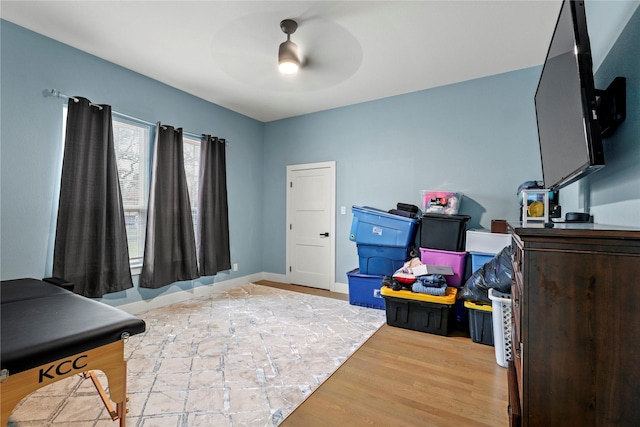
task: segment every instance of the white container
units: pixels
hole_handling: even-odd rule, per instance
[[[432,213],[452,215],[456,215],[459,210],[462,197],[462,193],[455,192],[422,190],[421,192],[423,213]]]
[[[504,248],[511,245],[511,234],[492,233],[487,230],[466,230],[466,237],[465,250],[468,252],[472,252],[480,254],[494,255],[499,253]]]
[[[511,310],[511,303],[510,294],[501,293],[493,289],[489,289],[488,294],[489,298],[492,302],[492,315],[494,339],[494,346],[497,364],[505,368],[508,362],[512,357],[511,343],[512,339]]]

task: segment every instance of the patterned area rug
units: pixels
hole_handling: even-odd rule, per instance
[[[139,427],[246,426],[276,426],[385,322],[385,311],[354,306],[345,301],[252,284],[138,314],[147,322],[147,332],[131,337],[127,343],[129,413],[126,425]],[[52,426],[114,426],[90,380],[74,377],[58,382],[33,393],[16,408],[8,424],[13,427]],[[106,377],[100,373],[100,380],[106,385]]]

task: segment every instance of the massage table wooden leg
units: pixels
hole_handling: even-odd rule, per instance
[[[124,341],[120,340],[94,349],[83,352],[15,374],[9,376],[0,383],[1,417],[0,421],[3,427],[7,425],[11,414],[17,404],[23,399],[37,389],[74,375],[84,374],[89,371],[98,370],[104,372],[108,380],[110,400],[116,403],[116,411],[113,411],[113,406],[107,407],[113,420],[119,419],[121,427],[126,427],[126,383],[127,375],[126,362],[124,358]],[[107,405],[106,394],[100,385],[103,392],[99,392],[103,401]],[[99,383],[94,383],[97,389]],[[118,418],[113,418],[114,412]]]
[[[107,396],[105,390],[94,371],[88,371],[84,373],[85,379],[91,379],[104,405],[113,421],[120,420],[120,427],[126,427],[126,415],[128,411],[126,404],[128,401],[128,397],[126,397],[126,377],[124,381],[125,390],[124,388],[125,402],[117,402],[115,410],[111,400]]]

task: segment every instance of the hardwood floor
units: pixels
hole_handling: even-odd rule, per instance
[[[265,280],[253,282],[256,284],[273,287],[286,290],[310,294],[331,298],[348,301],[349,299],[348,293],[346,294],[305,286],[292,284],[288,284],[277,282]]]
[[[335,372],[281,423],[280,427],[373,426],[476,426],[499,427],[508,426],[507,405],[507,370],[497,365],[493,347],[475,343],[464,332],[454,331],[451,336],[446,337],[389,326],[385,324]],[[304,287],[299,292],[317,292]],[[281,285],[294,290],[296,285]]]

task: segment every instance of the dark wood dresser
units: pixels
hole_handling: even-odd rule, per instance
[[[515,223],[509,225],[513,248],[512,317],[512,361],[509,365],[509,413],[511,426],[537,427],[566,426],[640,426],[640,229],[604,226],[595,224],[557,224],[552,228],[525,228]]]

